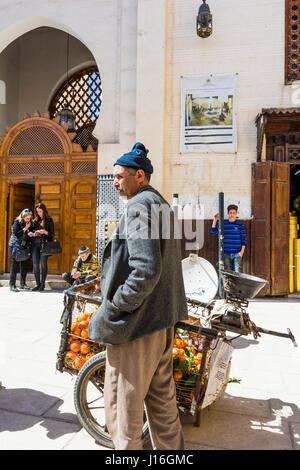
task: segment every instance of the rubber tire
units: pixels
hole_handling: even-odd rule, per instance
[[[85,390],[85,385],[90,376],[99,368],[105,368],[106,360],[106,352],[104,351],[97,354],[87,361],[80,370],[77,376],[74,388],[74,403],[78,418],[83,427],[94,439],[97,443],[105,447],[114,448],[113,442],[108,434],[93,420],[88,418],[83,402]],[[152,448],[148,424],[146,421],[143,427],[142,438],[144,451]]]

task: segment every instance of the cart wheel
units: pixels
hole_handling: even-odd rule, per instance
[[[74,402],[78,418],[81,424],[84,428],[95,440],[99,444],[109,448],[114,448],[114,445],[107,430],[105,422],[104,403],[104,381],[105,373],[106,351],[97,354],[87,361],[80,370],[77,376],[74,389]],[[142,433],[143,447],[146,449],[151,449],[149,429],[145,413],[144,415],[144,424]]]

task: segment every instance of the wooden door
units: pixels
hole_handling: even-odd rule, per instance
[[[290,194],[290,168],[288,163],[272,162],[271,169],[271,257],[271,291],[273,295],[285,295],[289,293],[289,216]]]
[[[69,226],[69,257],[71,265],[78,255],[78,251],[81,245],[87,245],[95,255],[96,243],[96,228],[97,182],[96,177],[85,177],[80,179],[79,177],[70,179],[70,203]]]
[[[271,162],[259,162],[252,165],[252,213],[251,236],[251,270],[252,274],[264,279],[268,280],[269,284],[260,293],[266,295],[270,294],[271,272],[270,258],[271,242],[271,185],[270,170]]]
[[[15,184],[9,184],[8,205],[8,212],[7,235],[7,245],[11,234],[11,228],[14,221],[19,214],[26,208],[27,208],[33,211],[35,190],[35,184],[20,183]],[[10,268],[11,261],[10,250],[6,250],[6,271],[9,272]]]
[[[40,194],[40,202],[44,204],[48,210],[49,216],[54,220],[55,236],[60,242],[63,247],[64,241],[64,232],[63,228],[64,224],[65,196],[65,181],[57,179],[56,181],[52,180],[41,180],[36,183],[36,195]],[[49,274],[60,274],[67,270],[68,262],[65,258],[65,249],[61,254],[48,257],[48,270]]]
[[[252,168],[252,213],[253,215],[251,227],[251,258],[252,274],[268,280],[269,284],[262,290],[260,295],[285,295],[289,293],[288,256],[289,241],[288,243],[289,217],[289,167],[288,163],[284,163],[271,161],[255,163]]]

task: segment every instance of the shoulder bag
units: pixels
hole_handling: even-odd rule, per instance
[[[44,242],[44,243],[41,249],[41,254],[44,256],[49,256],[61,253],[62,251],[61,245],[57,239],[55,239],[48,241]]]
[[[25,261],[29,259],[31,255],[29,247],[24,247],[16,245],[12,247],[12,257],[18,262],[20,262]]]

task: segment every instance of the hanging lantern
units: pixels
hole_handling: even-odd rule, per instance
[[[206,0],[202,0],[203,4],[200,6],[197,18],[197,35],[200,37],[205,38],[209,37],[212,33],[212,14],[211,14],[209,6],[206,4]]]
[[[68,123],[69,127],[68,128],[68,132],[75,132],[75,117],[71,110],[65,105],[63,109],[58,113],[60,115],[60,119],[59,123],[62,127],[62,125]]]
[[[58,114],[60,118],[59,124],[62,126],[66,124],[68,124],[67,132],[75,132],[75,117],[68,105],[68,101],[72,103],[73,96],[71,98],[69,97],[66,98],[66,102],[63,107],[64,108],[60,110]],[[69,82],[69,45],[70,37],[68,33],[67,35],[67,39],[66,60],[66,65],[67,85],[66,87],[67,93],[69,93],[69,87],[70,89]],[[74,95],[74,89],[72,88],[73,95]]]

